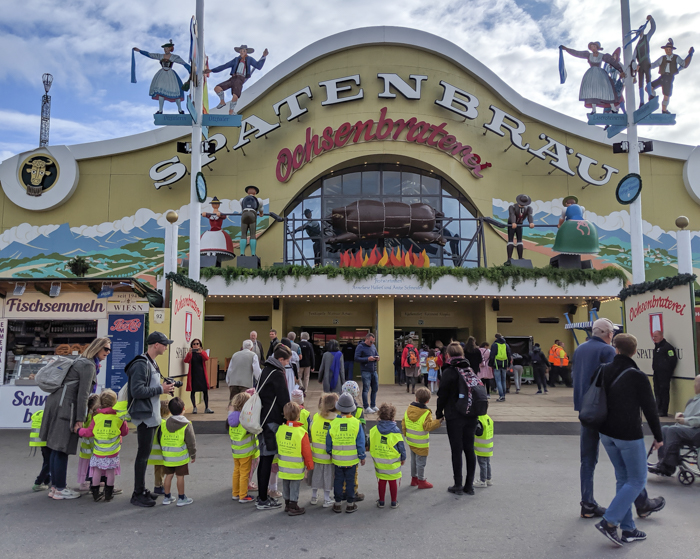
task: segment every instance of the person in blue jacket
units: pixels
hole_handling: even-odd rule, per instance
[[[368,332],[363,341],[359,343],[355,351],[355,361],[359,361],[363,387],[362,392],[363,406],[365,409],[365,415],[373,413],[377,413],[376,399],[378,388],[378,382],[377,363],[380,358],[375,343],[375,337],[372,333]],[[367,396],[370,390],[370,386],[372,391],[371,396],[371,406],[368,402]]]
[[[220,102],[216,108],[219,109],[225,107],[225,101],[224,94],[225,90],[231,89],[232,97],[229,114],[236,114],[235,107],[238,100],[242,92],[242,88],[244,84],[251,76],[256,69],[261,70],[269,53],[267,49],[264,50],[263,55],[259,61],[249,56],[247,56],[255,51],[246,45],[234,48],[238,56],[226,63],[206,71],[207,76],[211,73],[218,73],[230,68],[230,78],[215,87],[215,92],[220,97]]]

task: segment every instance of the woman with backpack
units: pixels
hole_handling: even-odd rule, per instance
[[[107,337],[94,339],[80,357],[75,360],[66,373],[60,388],[51,393],[46,399],[40,434],[40,438],[51,451],[50,462],[50,473],[52,484],[49,494],[54,500],[74,499],[80,497],[79,493],[68,488],[66,484],[66,474],[69,455],[76,455],[79,441],[78,431],[83,425],[84,419],[87,415],[87,401],[96,384],[96,376],[101,361],[105,359],[111,350],[111,340]]]
[[[410,391],[415,395],[415,387],[417,380],[421,375],[420,362],[420,356],[418,350],[413,344],[413,339],[409,338],[405,347],[402,353],[401,364],[405,374],[406,379],[407,393]]]
[[[447,355],[450,361],[443,369],[441,382],[438,391],[436,418],[440,419],[444,417],[451,451],[454,481],[454,485],[448,488],[449,492],[458,495],[468,494],[474,495],[473,483],[476,467],[476,458],[474,447],[477,416],[487,412],[482,408],[486,398],[486,392],[481,382],[474,373],[464,355],[463,349],[459,343],[453,342],[447,348]],[[465,454],[467,469],[465,482],[462,486],[462,454]]]

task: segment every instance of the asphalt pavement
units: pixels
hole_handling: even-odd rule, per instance
[[[93,501],[90,495],[71,501],[47,500],[45,492],[33,493],[30,488],[41,466],[41,455],[29,456],[28,431],[0,431],[0,515],[0,546],[3,558],[166,558],[224,557],[342,559],[351,557],[410,558],[525,558],[689,557],[698,555],[697,521],[700,480],[690,487],[681,486],[676,479],[650,477],[648,488],[651,496],[663,495],[667,501],[666,509],[636,523],[649,537],[616,550],[594,527],[595,521],[579,518],[579,482],[578,437],[555,435],[499,435],[496,423],[495,452],[492,462],[494,486],[476,490],[476,495],[457,497],[445,491],[452,481],[449,447],[446,435],[432,435],[426,476],[436,487],[425,491],[410,487],[410,464],[404,464],[398,510],[376,508],[376,481],[370,459],[360,470],[360,490],[367,496],[355,514],[334,514],[331,510],[309,504],[311,489],[303,486],[299,505],[308,508],[305,516],[289,517],[280,510],[259,511],[251,504],[241,504],[231,499],[232,460],[227,435],[198,435],[197,459],[186,482],[186,494],[195,501],[188,507],[162,506],[142,510],[129,504],[137,437],[133,433],[125,438],[121,455],[123,470],[116,483],[126,491],[109,503]],[[612,467],[603,449],[596,476],[596,498],[605,506],[614,496],[615,481]],[[69,485],[76,486],[77,458],[69,458]],[[147,482],[152,485],[152,471],[149,467]]]

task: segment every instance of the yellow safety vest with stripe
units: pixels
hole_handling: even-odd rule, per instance
[[[229,434],[231,442],[232,455],[234,459],[240,459],[252,456],[255,458],[259,457],[259,447],[257,437],[247,431],[239,424],[237,427],[229,427]]]
[[[148,459],[148,465],[161,466],[163,465],[163,458],[161,446],[159,442],[159,433],[161,426],[158,426],[153,441]]]
[[[279,466],[279,478],[285,480],[301,480],[304,476],[304,463],[302,453],[302,441],[306,432],[302,426],[291,426],[286,424],[279,427],[276,434],[278,466]]]
[[[316,413],[313,418],[309,435],[313,461],[317,464],[332,464],[331,456],[326,451],[326,443],[327,435],[333,420],[324,418],[320,414]]]
[[[381,434],[376,426],[370,430],[370,453],[374,461],[376,477],[381,480],[395,480],[401,478],[401,456],[399,452],[395,447],[397,443],[403,440],[402,434],[398,433]]]
[[[31,428],[29,440],[29,447],[42,447],[46,446],[46,442],[40,440],[40,432],[43,416],[44,410],[38,410],[31,415]]]
[[[93,448],[93,452],[95,456],[111,456],[116,454],[120,451],[121,445],[121,426],[124,422],[114,414],[103,414],[97,413],[93,419],[94,423],[93,434],[94,439]]]
[[[125,400],[119,401],[112,407],[115,412],[116,410],[116,415],[121,419],[126,421],[130,420],[130,417],[127,417],[128,413],[128,402]]]
[[[411,421],[406,410],[404,417],[404,423],[406,430],[406,442],[411,446],[415,448],[429,448],[429,432],[423,429],[424,423],[427,417],[430,413],[430,410],[426,410],[417,421]]]
[[[81,437],[79,440],[79,458],[86,459],[90,459],[93,453],[94,439],[90,438]],[[83,424],[83,428],[88,428],[92,419],[89,415],[87,419]]]
[[[163,465],[167,467],[175,467],[187,464],[190,460],[189,454],[185,442],[185,431],[188,424],[185,424],[174,432],[169,432],[166,425],[166,420],[163,420],[160,427],[161,431],[160,444],[162,450],[163,460]]]
[[[359,463],[359,458],[357,452],[357,444],[356,442],[360,427],[360,422],[354,417],[338,417],[332,421],[329,432],[332,442],[332,449],[331,460],[334,465],[344,467],[349,467]]]
[[[300,417],[299,421],[301,422],[303,427],[306,433],[307,432],[308,434],[308,421],[310,414],[310,412],[304,408],[302,408],[300,412]]]
[[[477,456],[488,457],[493,456],[493,440],[494,428],[492,419],[487,415],[478,416],[478,421],[480,422],[483,428],[482,435],[475,437],[474,449]]]

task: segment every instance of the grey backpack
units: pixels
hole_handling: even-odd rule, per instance
[[[55,358],[48,363],[37,372],[34,379],[41,390],[49,393],[53,393],[63,386],[66,375],[73,364],[74,360],[64,356],[55,356]]]

